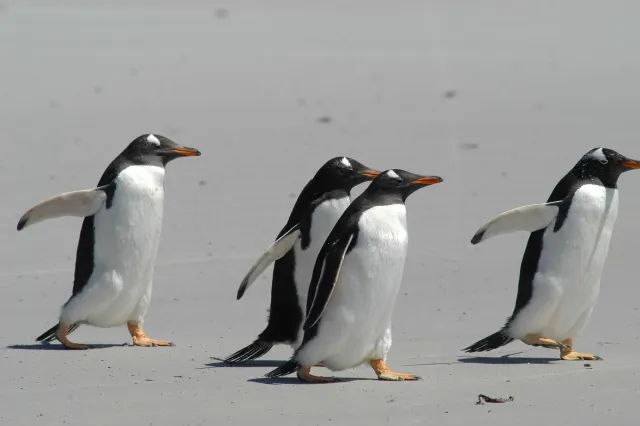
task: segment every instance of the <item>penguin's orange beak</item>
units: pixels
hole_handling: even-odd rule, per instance
[[[622,164],[625,167],[632,169],[640,169],[640,162],[639,162],[635,160],[629,160],[622,162]]]
[[[172,152],[177,154],[181,156],[199,156],[201,155],[200,151],[194,148],[182,147],[178,148],[171,149]]]
[[[431,176],[427,177],[422,177],[411,182],[412,184],[425,185],[431,185],[439,183],[443,181],[442,177],[436,176]]]
[[[375,179],[379,174],[379,172],[372,170],[366,170],[360,173],[360,174],[367,177],[371,179]]]

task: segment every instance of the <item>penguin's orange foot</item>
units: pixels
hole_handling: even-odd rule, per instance
[[[555,348],[559,349],[564,350],[570,349],[570,345],[569,345],[564,342],[560,342],[552,339],[544,338],[534,335],[530,334],[521,339],[524,343],[529,345],[536,346],[542,346],[546,348]]]
[[[384,360],[373,360],[369,362],[371,366],[374,370],[379,380],[388,381],[410,381],[423,380],[420,376],[404,373],[397,373],[390,370],[386,364]]]
[[[59,339],[62,344],[66,349],[79,350],[85,350],[89,349],[89,346],[84,344],[80,344],[71,342],[67,339],[65,337],[64,341]]]
[[[159,340],[148,338],[147,336],[141,337],[134,336],[133,341],[135,346],[150,347],[167,346],[171,347],[176,345],[168,341],[164,340]]]
[[[561,359],[566,360],[603,360],[603,358],[593,354],[589,354],[574,352],[573,349],[572,339],[567,339],[562,343],[567,347],[562,349],[561,350]]]
[[[74,343],[67,339],[67,334],[69,334],[69,326],[61,322],[56,333],[56,338],[65,348],[70,349],[82,350],[89,349],[89,346],[85,345],[81,343]]]
[[[61,322],[56,333],[56,338],[65,348],[75,350],[85,350],[90,347],[84,344],[80,344],[74,343],[68,340],[67,336],[69,332],[69,326]]]
[[[339,379],[332,377],[315,376],[310,373],[310,367],[301,367],[297,372],[297,377],[302,381],[309,383],[330,383],[339,382]]]
[[[128,328],[133,340],[135,346],[149,347],[168,346],[175,346],[174,344],[168,341],[164,340],[159,340],[148,338],[138,323],[128,323]]]
[[[603,360],[603,358],[597,355],[581,353],[570,351],[571,352],[561,354],[561,359],[564,360],[568,360],[572,361],[579,360],[592,360],[594,361],[599,360]]]

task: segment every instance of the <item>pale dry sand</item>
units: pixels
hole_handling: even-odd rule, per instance
[[[556,352],[515,343],[481,357],[467,357],[459,349],[496,330],[512,310],[525,234],[504,236],[473,248],[468,239],[492,215],[515,206],[544,201],[555,183],[589,148],[603,145],[640,159],[638,120],[640,113],[638,5],[629,2],[563,1],[514,2],[285,1],[183,2],[142,0],[113,2],[2,0],[0,7],[0,236],[0,423],[4,425],[95,425],[402,424],[573,425],[636,425],[638,416],[640,293],[637,277],[640,173],[628,173],[621,178],[621,209],[604,276],[599,304],[577,347],[605,357],[588,370],[582,362],[558,362]],[[390,366],[425,377],[420,383],[379,383],[367,367],[337,374],[355,380],[333,385],[303,386],[293,378],[272,382],[260,378],[291,352],[280,346],[255,367],[225,368],[209,357],[223,357],[250,342],[265,324],[271,270],[238,302],[234,292],[247,269],[280,229],[299,190],[320,164],[333,155],[350,155],[375,168],[401,167],[411,171],[444,176],[445,182],[415,194],[409,201],[410,246],[403,285],[396,309]],[[78,353],[35,345],[34,338],[55,322],[60,306],[69,296],[80,220],[69,218],[43,223],[18,234],[15,223],[25,209],[51,194],[94,186],[105,166],[134,136],[153,131],[202,150],[202,157],[176,161],[169,166],[163,237],[146,328],[152,337],[176,341],[174,349],[115,347]],[[76,341],[109,344],[130,342],[126,328],[102,330],[83,326],[73,337]],[[496,397],[515,396],[511,404],[474,406],[478,393]]]

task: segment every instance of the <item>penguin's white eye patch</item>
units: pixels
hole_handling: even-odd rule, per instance
[[[602,148],[598,148],[600,149],[597,149],[591,154],[593,158],[597,160],[601,163],[603,164],[607,164],[608,162],[608,160],[605,155]]]
[[[151,134],[150,133],[147,137],[147,142],[154,144],[158,146],[161,144],[159,140],[155,135]]]
[[[347,168],[352,169],[352,165],[351,164],[346,157],[343,157],[341,161],[342,164]]]
[[[388,170],[390,171],[387,171],[387,176],[394,179],[398,179],[399,178],[399,174],[398,176],[397,173],[392,170]]]

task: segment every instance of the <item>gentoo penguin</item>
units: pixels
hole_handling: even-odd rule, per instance
[[[271,295],[268,325],[253,343],[239,350],[224,360],[229,363],[241,363],[261,357],[265,354],[276,344],[289,344],[294,350],[301,343],[302,333],[301,326],[305,314],[307,293],[312,271],[318,252],[334,225],[351,202],[350,192],[355,186],[375,178],[380,173],[349,157],[335,157],[325,163],[303,189],[292,209],[288,220],[273,243],[251,268],[239,287],[237,299],[241,298],[247,289],[264,270],[274,261]]]
[[[596,360],[601,358],[595,355],[573,352],[573,341],[588,322],[599,294],[600,281],[618,211],[618,197],[617,180],[624,171],[640,168],[640,163],[625,157],[610,149],[596,148],[587,152],[557,184],[546,203],[520,207],[500,214],[480,228],[471,241],[474,245],[496,235],[519,231],[531,232],[521,263],[519,284],[514,312],[500,331],[464,349],[467,352],[490,351],[518,339],[529,345],[560,349],[561,360]]]
[[[65,216],[84,217],[77,249],[73,293],[61,310],[59,323],[35,339],[46,343],[57,338],[67,349],[87,349],[86,345],[69,342],[67,335],[83,323],[98,327],[110,327],[127,324],[135,346],[172,346],[171,342],[147,338],[141,326],[151,298],[152,278],[162,227],[165,167],[168,162],[180,157],[201,155],[198,150],[181,146],[161,135],[147,134],[135,139],[111,162],[100,179],[97,188],[65,193],[48,199],[28,210],[18,222],[18,230],[44,220]]]
[[[386,365],[386,356],[391,346],[391,317],[402,278],[408,241],[405,202],[408,196],[419,188],[441,182],[441,178],[436,176],[424,177],[398,169],[391,169],[380,174],[359,197],[354,200],[340,218],[325,241],[316,260],[308,294],[303,341],[290,360],[265,376],[273,378],[296,372],[300,380],[312,383],[333,382],[336,378],[315,376],[310,373],[310,367],[320,364],[333,371],[338,371],[369,363],[380,380],[419,380],[418,376],[392,372]]]

